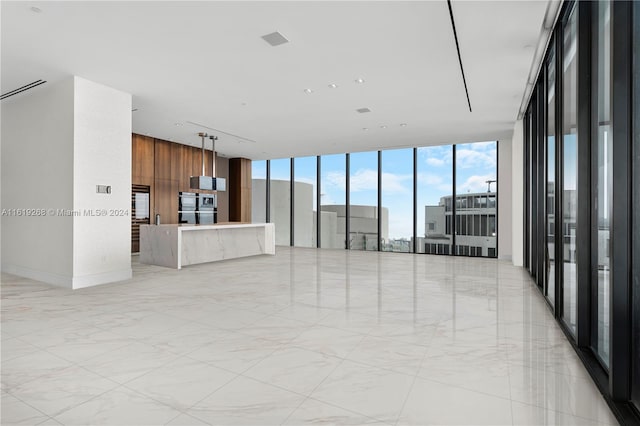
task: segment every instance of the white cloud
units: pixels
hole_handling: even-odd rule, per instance
[[[378,178],[376,170],[370,169],[358,169],[350,178],[350,190],[353,192],[365,191],[370,190],[377,191]],[[412,175],[399,175],[383,172],[382,179],[383,189],[386,193],[391,192],[402,193],[411,192],[402,182],[411,181]],[[325,185],[344,191],[346,189],[345,176],[344,172],[329,172],[326,176]]]
[[[468,192],[486,192],[488,185],[486,181],[489,180],[495,180],[495,174],[488,174],[484,175],[475,175],[471,176],[463,183],[458,186],[457,194],[461,195]],[[495,191],[497,186],[493,182],[492,186],[492,190]]]
[[[428,185],[438,185],[442,183],[443,182],[443,178],[441,176],[429,173],[423,173],[419,172],[417,177],[418,181],[419,184]]]
[[[327,172],[326,178],[323,184],[326,183],[327,186],[337,188],[343,191],[346,189],[345,177],[345,173],[337,171]]]
[[[382,172],[382,187],[383,193],[407,193],[412,192],[402,183],[407,181],[411,181],[412,177],[411,175],[397,175],[392,173]]]
[[[477,151],[495,150],[496,145],[496,141],[489,141],[485,142],[478,142],[464,145],[470,149]]]
[[[456,152],[457,167],[463,169],[482,167],[489,168],[496,168],[496,150],[492,149],[487,151],[478,151],[471,149],[463,148],[459,148]]]
[[[350,178],[350,189],[352,192],[356,192],[368,190],[377,190],[377,171],[370,169],[358,169]]]
[[[440,167],[444,165],[445,165],[445,161],[446,160],[433,157],[430,157],[426,159],[426,164],[430,166],[436,167]]]

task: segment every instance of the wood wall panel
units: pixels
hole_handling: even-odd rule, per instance
[[[190,178],[192,175],[192,163],[193,153],[191,147],[182,145],[182,156],[183,172],[183,176],[181,180],[181,187],[180,191],[185,192],[190,192]]]
[[[152,185],[154,177],[154,139],[150,137],[134,134],[132,136],[132,181],[134,184],[147,185]]]
[[[191,176],[198,176],[202,175],[202,168],[201,157],[202,159],[201,149],[199,148],[192,147],[192,163]]]
[[[228,186],[229,196],[229,219],[230,221],[251,223],[251,160],[243,158],[233,158],[229,160],[229,182]]]
[[[198,176],[202,174],[201,157],[201,149],[141,135],[132,134],[132,184],[145,185],[150,186],[150,214],[152,224],[155,219],[155,214],[161,214],[161,223],[169,224],[178,222],[178,195],[179,191],[188,192],[212,192],[210,191],[198,191],[190,188],[189,176]],[[229,192],[219,192],[218,197],[218,222],[229,221]],[[229,162],[228,158],[218,157],[216,161],[216,176],[227,178],[227,189],[230,184],[228,172]],[[211,174],[211,150],[206,150],[205,155],[206,175]]]
[[[216,156],[216,177],[225,177],[227,180],[227,190],[225,191],[217,192],[218,196],[218,222],[230,222],[229,215],[229,175],[228,171],[229,167],[229,159],[224,157]]]
[[[171,180],[171,143],[166,141],[156,140],[155,145],[155,179],[167,180]]]
[[[172,182],[168,179],[156,179],[154,188],[155,194],[154,219],[156,214],[159,214],[163,224],[176,223],[178,220],[172,220],[174,215],[172,209]]]
[[[174,180],[180,182],[184,180],[184,174],[185,176],[183,161],[182,162],[183,150],[183,146],[179,144],[173,144],[173,142],[170,146],[171,154],[171,180]]]

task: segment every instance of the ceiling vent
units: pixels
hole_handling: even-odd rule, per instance
[[[367,113],[372,111],[368,108],[360,108],[356,110],[359,113]]]
[[[278,32],[275,32],[262,36],[262,40],[263,39],[272,46],[277,46],[283,44],[288,43],[289,40],[282,35],[282,34]]]
[[[0,96],[0,100],[4,100],[5,99],[23,92],[38,86],[47,82],[43,80],[37,80],[33,82],[13,90],[5,93]]]

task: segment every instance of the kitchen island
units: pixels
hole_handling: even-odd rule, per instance
[[[200,225],[179,225],[175,224],[159,225],[140,225],[140,259],[141,263],[180,269],[184,266],[250,256],[266,254],[275,255],[275,232],[273,223],[251,224],[232,223],[228,224]]]

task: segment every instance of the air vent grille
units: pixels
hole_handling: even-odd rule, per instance
[[[13,90],[5,93],[0,96],[0,100],[3,100],[12,96],[16,95],[25,91],[31,89],[40,85],[46,83],[46,81],[40,79],[33,82]]]
[[[262,36],[263,39],[272,46],[276,46],[287,43],[289,40],[280,33],[278,32],[274,32],[269,34]]]

